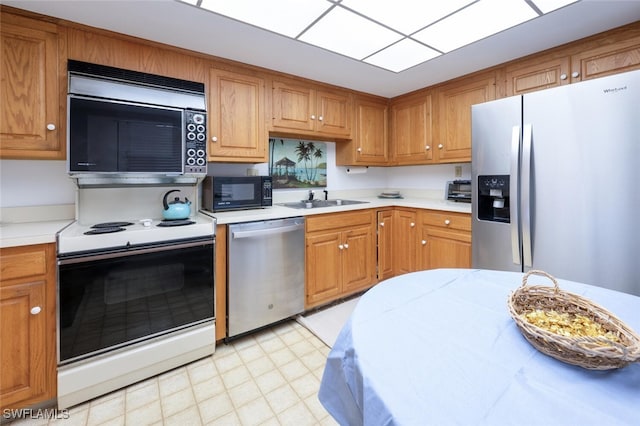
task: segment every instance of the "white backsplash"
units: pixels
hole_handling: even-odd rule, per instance
[[[37,206],[75,204],[77,197],[82,199],[82,206],[86,205],[85,199],[90,201],[92,209],[81,216],[110,216],[119,204],[134,206],[136,217],[161,217],[162,194],[173,187],[142,188],[138,191],[129,190],[122,192],[115,188],[108,189],[102,188],[78,190],[73,180],[67,176],[65,161],[0,160],[0,208],[23,206]],[[444,198],[446,181],[463,178],[469,179],[471,175],[471,163],[462,163],[462,177],[454,177],[455,164],[416,166],[381,167],[368,167],[364,173],[347,173],[348,167],[335,165],[335,143],[327,143],[327,188],[315,188],[318,198],[325,197],[321,190],[328,189],[330,198],[345,197],[355,191],[364,196],[374,196],[381,190],[401,190],[405,192],[439,194]],[[209,175],[229,175],[243,176],[248,174],[248,169],[257,169],[260,175],[268,175],[268,164],[209,163]],[[274,191],[274,202],[281,202],[306,198],[308,190],[283,189]],[[183,191],[178,195],[182,198],[187,197],[193,201],[199,201],[195,188],[179,187]],[[112,195],[119,197],[114,201]]]

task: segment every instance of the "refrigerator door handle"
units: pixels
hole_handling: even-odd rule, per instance
[[[523,130],[522,166],[521,181],[521,199],[522,231],[524,267],[532,267],[531,220],[531,171],[532,133],[532,124],[525,124]]]
[[[514,264],[522,265],[521,253],[520,249],[521,245],[520,241],[518,205],[518,199],[519,177],[520,139],[521,130],[520,126],[514,126],[512,130],[511,153],[510,176],[510,189],[509,194],[511,202],[510,205],[510,217],[512,258]]]

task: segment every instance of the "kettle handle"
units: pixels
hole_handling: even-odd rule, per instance
[[[168,210],[169,206],[167,201],[168,195],[174,192],[178,192],[181,190],[171,190],[167,192],[166,192],[163,198],[163,204],[164,210]]]

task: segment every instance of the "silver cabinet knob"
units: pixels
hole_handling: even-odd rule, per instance
[[[410,225],[410,227],[415,227],[415,223],[413,222],[411,222]]]
[[[560,75],[560,79],[562,80],[566,80],[567,78],[567,74],[564,73]]]
[[[30,312],[32,315],[36,315],[40,313],[41,312],[41,308],[40,306],[36,306],[36,307],[31,308]]]
[[[447,218],[444,222],[445,225],[449,225],[450,224],[450,220],[448,219]]]
[[[48,129],[46,130],[52,131],[56,129],[56,128],[55,124],[51,123],[50,123],[48,124],[47,124],[46,128]]]
[[[422,240],[421,243],[422,245],[426,245],[427,243],[427,241],[426,240]]]
[[[217,142],[218,140],[219,139],[215,136],[213,136],[212,139],[213,142]]]
[[[321,114],[318,118],[319,121],[323,121],[323,117]]]
[[[384,222],[381,222],[379,225],[382,227],[384,227],[385,223],[384,225]]]
[[[316,118],[316,116],[315,115],[311,115],[310,119],[311,117],[311,120],[315,120]]]
[[[441,149],[445,146],[442,144],[438,144],[438,148]]]
[[[343,250],[344,249],[344,245],[343,244],[339,244],[339,246],[338,246],[340,250]]]
[[[425,147],[425,151],[426,149],[427,151],[431,149],[430,145],[426,145]]]
[[[348,249],[349,245],[345,243],[344,246],[345,249]]]
[[[357,152],[361,153],[362,152],[362,148],[360,147],[358,147],[357,150]]]
[[[576,71],[572,72],[571,76],[574,78],[576,78],[580,76],[580,73]]]

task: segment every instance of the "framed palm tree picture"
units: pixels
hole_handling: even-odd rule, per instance
[[[269,138],[269,173],[273,179],[273,185],[274,189],[293,188],[303,188],[326,187],[327,183],[326,178],[327,167],[326,160],[326,143],[322,142],[277,138]]]

